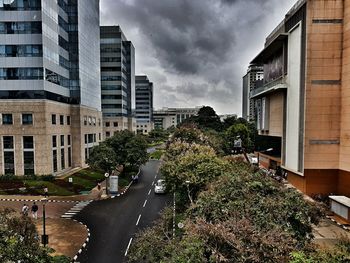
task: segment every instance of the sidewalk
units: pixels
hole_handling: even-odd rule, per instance
[[[313,231],[314,237],[315,235],[314,243],[319,245],[322,247],[331,247],[335,245],[339,240],[342,237],[348,237],[350,240],[350,232],[340,227],[334,223],[329,219],[323,219],[318,226],[314,226]]]
[[[56,218],[54,219],[50,218],[46,220],[46,232],[49,236],[49,242],[48,246],[54,249],[55,251],[53,255],[64,255],[73,258],[82,245],[85,241],[87,237],[87,230],[85,226],[75,221],[71,220]],[[43,231],[42,225],[42,221],[40,219],[35,222],[40,236]]]

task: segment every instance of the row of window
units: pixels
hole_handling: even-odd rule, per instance
[[[64,115],[59,115],[59,123],[60,125],[64,125],[65,123],[64,119],[65,120],[66,119],[66,123],[67,125],[71,125],[71,118],[70,116],[66,116],[66,118],[65,117]],[[56,125],[57,123],[57,116],[56,114],[52,114],[51,117],[51,121],[52,125]]]
[[[102,109],[119,109],[124,108],[122,104],[102,104]]]
[[[122,82],[127,83],[127,79],[123,77],[119,76],[101,76],[101,81],[124,81]]]
[[[0,0],[0,10],[22,11],[35,10],[40,10],[41,8],[41,0]]]
[[[101,95],[101,98],[104,99],[119,100],[124,99],[122,100],[127,100],[127,97],[122,95]]]
[[[127,88],[121,85],[102,85],[101,88],[101,90],[122,90],[126,92],[127,92]]]
[[[0,57],[41,57],[43,54],[42,49],[42,45],[0,45]]]
[[[42,26],[41,22],[0,22],[0,34],[41,34],[42,32]]]
[[[86,116],[84,116],[84,121],[83,121],[85,126],[89,125],[90,126],[96,126],[96,119],[97,121],[96,117]],[[98,126],[101,126],[101,119],[98,119]]]
[[[113,122],[113,127],[118,127],[119,126],[118,122]],[[109,122],[105,122],[105,127],[110,127],[111,123]]]
[[[14,154],[15,152],[14,141],[14,137],[12,136],[3,136],[3,145],[4,167],[4,173],[7,174],[15,174],[15,158]],[[24,174],[27,175],[33,175],[34,173],[34,140],[33,136],[23,136],[22,140],[23,148],[23,158]]]
[[[0,80],[38,80],[43,79],[43,68],[0,68]]]
[[[53,168],[53,172],[57,172],[58,170],[58,151],[60,151],[60,157],[61,170],[64,170],[66,167],[65,150],[64,145],[65,147],[65,135],[59,135],[60,141],[60,149],[58,149],[57,137],[59,137],[57,135],[53,135],[52,138],[52,156]],[[68,167],[72,167],[72,154],[71,139],[71,135],[67,135],[67,141],[68,149],[67,147],[68,157]]]
[[[121,62],[121,57],[101,57],[100,61],[103,62]]]
[[[33,117],[32,113],[22,113],[21,116],[21,124],[24,125],[32,125],[33,123]],[[1,115],[2,119],[2,124],[5,125],[12,125],[14,124],[13,115],[12,113],[4,113]]]

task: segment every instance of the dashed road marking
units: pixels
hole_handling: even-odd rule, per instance
[[[148,193],[149,196],[152,190],[151,188]]]
[[[146,199],[143,205],[143,207],[145,207],[147,203],[148,200]]]
[[[125,252],[125,256],[127,256],[128,252],[129,249],[132,242],[133,238],[130,238],[130,240],[128,244],[127,248]]]
[[[136,223],[136,227],[138,225],[141,217],[141,214],[140,214]]]
[[[154,180],[152,183],[152,187],[154,184]]]

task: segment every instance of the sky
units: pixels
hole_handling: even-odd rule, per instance
[[[101,25],[120,25],[128,40],[132,41],[135,47],[136,75],[147,75],[154,84],[154,108],[159,109],[163,107],[192,107],[206,105],[213,107],[218,114],[236,114],[241,115],[242,85],[242,78],[246,71],[250,61],[263,49],[266,36],[279,24],[297,0],[101,0]]]

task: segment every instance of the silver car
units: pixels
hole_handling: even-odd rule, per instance
[[[163,194],[167,191],[166,190],[165,180],[161,179],[157,181],[155,185],[155,189],[154,190],[155,194]]]

